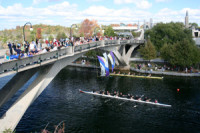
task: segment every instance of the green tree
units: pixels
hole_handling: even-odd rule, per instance
[[[49,37],[49,41],[53,41],[54,38],[51,34]]]
[[[151,42],[152,41],[148,40],[147,43],[138,50],[143,58],[143,59],[148,60],[150,60],[156,58],[156,50],[154,46]]]
[[[36,40],[36,31],[34,29],[33,32],[32,30],[30,36],[31,38],[30,42],[31,41]]]
[[[156,25],[151,29],[146,31],[145,33],[145,37],[149,37],[151,41],[159,52],[160,50],[165,43],[169,44],[173,44],[173,43],[181,40],[185,38],[186,38],[190,41],[192,41],[192,35],[190,30],[189,29],[185,29],[183,23],[176,23],[173,22],[165,24],[163,23],[159,23]]]
[[[113,37],[117,35],[115,34],[113,29],[112,26],[108,26],[105,30],[104,35],[110,37],[112,36]]]
[[[170,45],[166,43],[165,43],[161,49],[160,52],[162,60],[163,59],[167,61],[171,61],[169,60],[172,59],[174,57],[173,52],[172,48],[173,49],[172,45]]]
[[[187,39],[182,39],[184,40],[178,41],[172,45],[166,45],[166,44],[162,47],[161,52],[161,57],[166,60],[172,65],[175,65],[181,67],[181,68],[188,67],[192,66],[200,62],[200,51],[194,43]]]
[[[59,32],[57,35],[56,39],[58,40],[62,39],[65,39],[67,37],[65,33],[63,32]]]
[[[198,28],[198,24],[196,23],[190,23],[191,27],[195,26],[193,27]]]

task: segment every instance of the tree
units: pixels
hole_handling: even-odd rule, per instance
[[[167,61],[171,61],[169,60],[172,59],[174,57],[173,52],[172,48],[173,49],[172,45],[170,45],[166,43],[165,43],[161,49],[161,53],[160,51],[161,55],[161,58]]]
[[[156,50],[154,46],[149,39],[146,44],[144,45],[146,46],[143,46],[138,50],[143,58],[143,59],[148,60],[150,60],[156,58]]]
[[[53,41],[54,38],[51,34],[49,37],[49,41]]]
[[[195,26],[193,27],[198,28],[198,24],[196,23],[191,23],[188,25],[191,25],[191,27]]]
[[[175,65],[181,67],[181,68],[188,67],[192,66],[200,62],[200,51],[195,44],[187,39],[182,39],[184,40],[178,41],[172,45],[166,45],[166,44],[162,47],[161,52],[161,57],[166,60],[172,65]]]
[[[39,39],[41,39],[41,28],[37,28],[36,38]]]
[[[57,35],[56,39],[58,40],[62,39],[65,39],[67,37],[65,33],[63,32],[59,32]]]
[[[112,26],[108,26],[105,30],[104,35],[110,37],[112,36],[113,37],[117,35],[115,34],[113,29]]]
[[[81,23],[79,31],[80,34],[84,34],[84,37],[89,37],[93,36],[94,30],[96,27],[100,27],[99,26],[96,20],[91,20],[91,21],[88,19],[86,19]]]
[[[183,23],[176,23],[173,22],[165,24],[163,23],[159,23],[156,25],[151,29],[146,31],[145,33],[145,37],[149,37],[151,41],[159,52],[160,50],[165,43],[169,44],[173,44],[175,42],[182,40],[183,38],[187,38],[188,40],[192,41],[192,35],[190,30],[189,29],[185,29]]]

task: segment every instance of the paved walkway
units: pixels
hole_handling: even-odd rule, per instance
[[[155,74],[160,75],[166,75],[177,76],[181,76],[196,77],[200,77],[200,73],[187,73],[173,72],[167,72],[163,71],[165,72],[161,71],[149,71],[141,70],[133,68],[130,68],[130,70],[141,73]]]

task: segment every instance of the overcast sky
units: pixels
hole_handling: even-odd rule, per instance
[[[189,13],[189,21],[198,23],[200,26],[200,4],[199,0],[0,0],[0,30],[5,29],[15,28],[18,24],[21,26],[30,21],[33,25],[42,23],[45,24],[55,25],[70,26],[75,23],[81,23],[85,18],[97,20],[99,24],[104,24],[108,25],[112,23],[118,23],[122,22],[126,24],[129,23],[136,23],[139,21],[142,25],[145,19],[148,22],[151,17],[154,23],[161,22],[168,22],[172,21],[177,22],[184,22],[184,19],[187,9]]]

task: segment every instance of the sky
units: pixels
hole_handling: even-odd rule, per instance
[[[81,23],[84,19],[97,20],[98,24],[102,24],[106,25],[123,23],[127,24],[129,23],[133,24],[139,22],[141,26],[145,22],[143,21],[149,22],[150,18],[153,18],[153,23],[164,22],[164,23],[173,21],[174,22],[184,22],[185,15],[187,10],[189,13],[189,21],[190,23],[194,22],[200,25],[200,4],[199,0],[0,0],[0,30],[14,28],[19,25],[22,26],[27,22],[31,22],[33,24],[31,25],[38,24],[60,25],[69,27],[73,24],[77,23]]]

